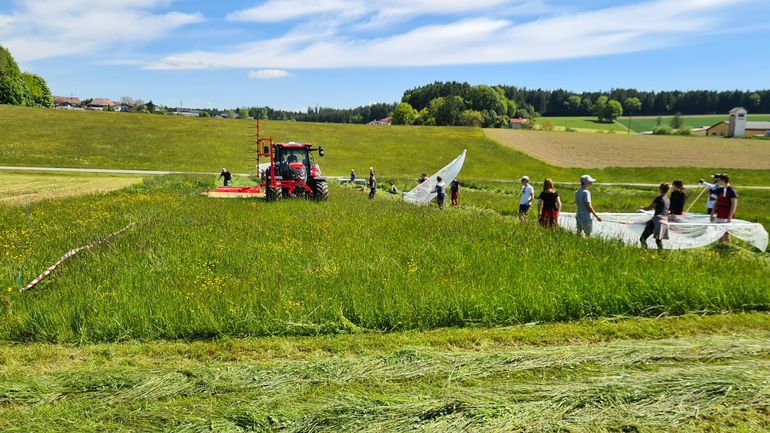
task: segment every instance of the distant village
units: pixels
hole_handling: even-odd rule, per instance
[[[81,100],[79,97],[54,96],[54,104],[56,109],[65,110],[84,110],[101,111],[124,112],[142,112],[175,115],[194,117],[209,117],[209,110],[194,109],[179,107],[168,107],[163,105],[159,106],[150,101],[145,103],[143,100],[125,97],[118,101],[114,101],[108,98],[93,98]],[[226,118],[239,116],[237,110],[231,110],[236,116],[232,116],[227,110],[210,117]]]

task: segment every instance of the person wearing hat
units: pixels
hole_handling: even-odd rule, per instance
[[[592,199],[590,189],[595,181],[596,180],[589,175],[584,175],[580,177],[581,188],[575,192],[575,198],[577,209],[575,216],[577,233],[580,234],[584,234],[588,237],[590,237],[592,233],[592,214],[596,219],[598,221],[602,221],[595,211],[592,205]]]
[[[222,170],[218,179],[224,178],[224,186],[228,186],[231,184],[232,180],[232,175],[226,168],[222,168]]]
[[[705,182],[703,178],[699,180],[699,184],[705,188],[709,188],[709,195],[706,207],[706,214],[711,215],[713,209],[717,199],[717,193],[720,188],[718,181],[720,174],[715,174],[711,176],[714,183]]]
[[[356,178],[356,174],[354,169],[352,169],[350,175],[350,183],[353,184],[355,183]]]
[[[521,197],[519,207],[519,217],[521,221],[526,221],[527,214],[532,205],[534,198],[535,192],[533,187],[529,183],[530,180],[528,176],[523,176],[521,179],[522,188],[521,193]]]

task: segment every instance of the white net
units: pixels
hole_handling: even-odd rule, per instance
[[[768,233],[761,224],[740,220],[734,220],[730,223],[711,223],[709,215],[701,214],[689,214],[669,218],[669,239],[662,242],[665,249],[686,249],[702,247],[716,242],[728,233],[752,245],[762,251],[766,251],[768,244]],[[620,240],[629,245],[640,245],[640,238],[646,224],[652,217],[651,213],[641,212],[639,213],[600,213],[603,222],[593,221],[593,235],[608,239]],[[559,225],[574,232],[576,228],[575,213],[561,213],[558,220]],[[652,235],[647,241],[648,247],[654,248],[656,244]]]
[[[437,183],[437,177],[442,177],[442,181],[448,186],[459,174],[465,161],[467,150],[464,150],[463,153],[450,163],[412,190],[404,194],[403,198],[406,202],[419,205],[426,205],[438,195],[432,191]]]

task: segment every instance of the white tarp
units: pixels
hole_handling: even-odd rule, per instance
[[[437,177],[440,176],[448,189],[450,183],[459,175],[465,160],[467,150],[464,150],[462,154],[446,166],[430,177],[425,181],[412,190],[403,195],[403,200],[409,203],[420,205],[424,205],[429,203],[438,195],[432,191],[437,183]]]
[[[688,214],[683,216],[671,217],[669,223],[669,240],[663,240],[664,249],[686,249],[703,247],[718,241],[726,232],[745,241],[762,251],[766,251],[768,244],[768,233],[761,224],[740,220],[734,220],[730,223],[711,223],[708,214]],[[639,213],[600,213],[603,222],[593,221],[593,235],[607,239],[615,239],[620,240],[629,245],[640,245],[639,240],[647,221],[652,218],[652,214],[644,211]],[[575,213],[560,213],[558,222],[561,227],[576,232]],[[648,247],[656,248],[654,238],[650,237],[647,241]]]

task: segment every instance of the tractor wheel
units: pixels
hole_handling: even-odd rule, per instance
[[[329,195],[328,184],[324,181],[318,181],[314,183],[313,192],[313,196],[314,200],[319,201],[324,201],[328,200]]]
[[[280,197],[281,199],[281,189],[279,188],[270,188],[268,187],[266,191],[266,201],[268,202],[272,202],[277,201]]]

